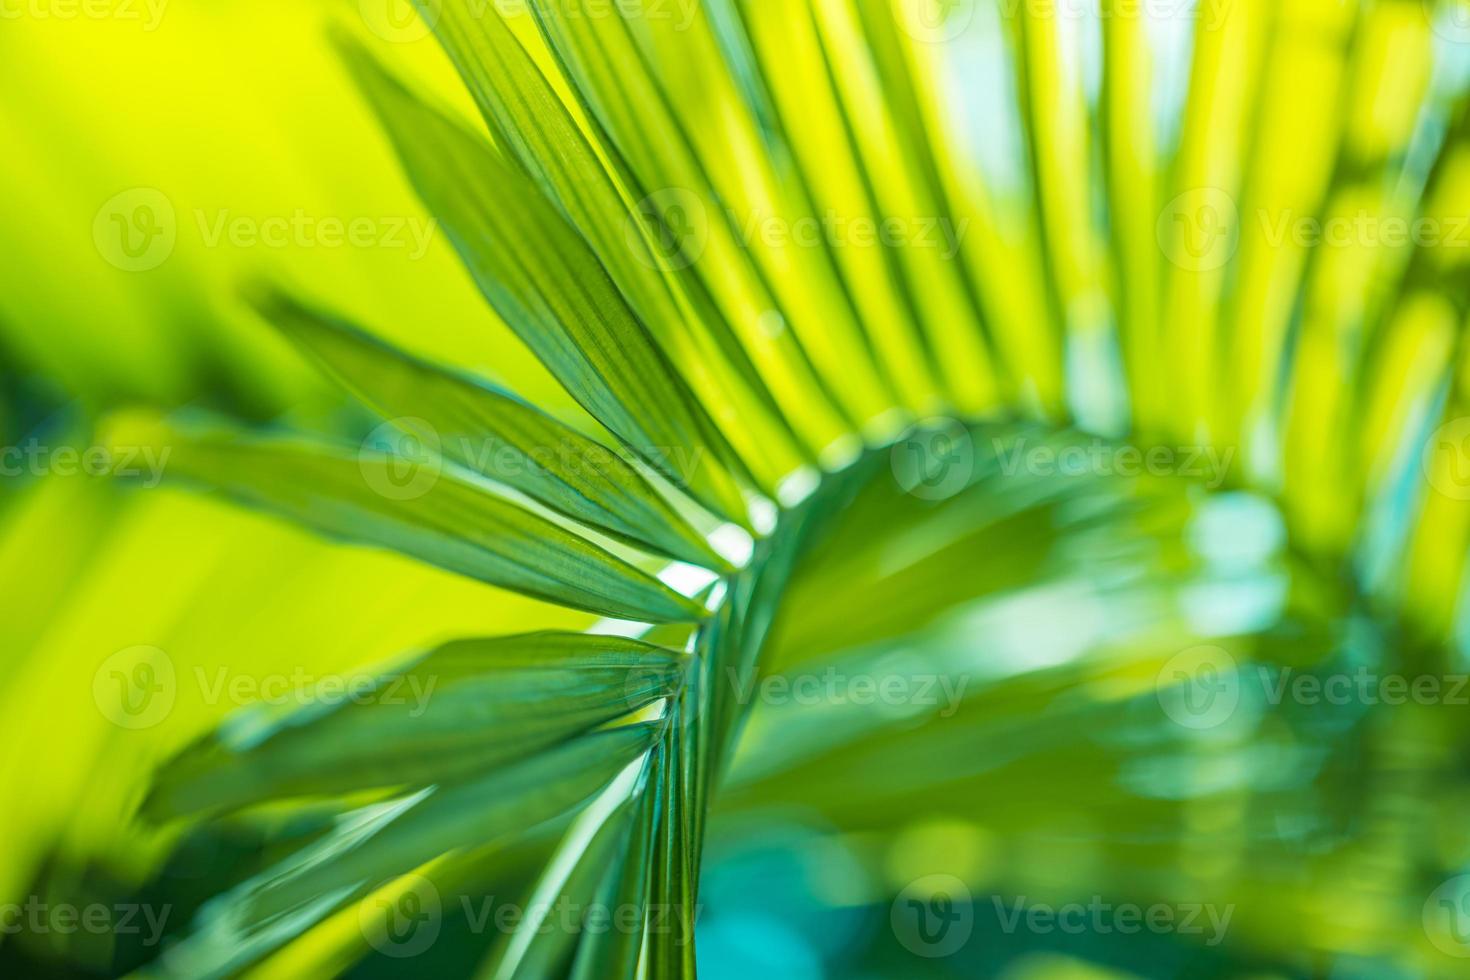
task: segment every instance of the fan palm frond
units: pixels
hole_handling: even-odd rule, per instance
[[[153,435],[175,449],[171,472],[350,543],[389,549],[497,587],[603,617],[584,632],[471,638],[408,657],[361,698],[286,715],[248,711],[168,766],[147,802],[150,820],[229,818],[242,809],[329,796],[333,822],[280,861],[223,891],[149,971],[193,977],[343,963],[394,941],[397,912],[517,867],[530,894],[637,911],[623,929],[516,929],[483,954],[486,976],[694,976],[693,923],[711,829],[794,804],[845,834],[902,834],[916,822],[983,818],[987,832],[1107,868],[1151,895],[1202,886],[1239,899],[1271,965],[1301,968],[1280,922],[1299,922],[1313,950],[1394,949],[1410,960],[1430,956],[1392,899],[1466,858],[1464,835],[1430,853],[1392,801],[1439,807],[1430,787],[1399,782],[1446,764],[1421,754],[1416,725],[1465,733],[1447,710],[1369,720],[1354,706],[1308,711],[1272,699],[1257,677],[1358,664],[1442,674],[1453,666],[1469,520],[1462,463],[1467,252],[1453,232],[1470,188],[1464,58],[1421,2],[1202,0],[1187,17],[1142,18],[1121,0],[1075,19],[1053,5],[900,0],[707,0],[677,9],[654,0],[588,6],[536,0],[518,14],[462,0],[418,4],[481,112],[477,125],[433,104],[345,31],[336,42],[417,188],[487,301],[586,412],[558,418],[499,386],[404,354],[296,292],[267,286],[254,295],[262,314],[385,422],[364,445],[176,419]],[[845,699],[771,699],[767,684],[823,676],[924,680],[944,695],[885,712]],[[1298,915],[1347,880],[1380,933],[1360,940]],[[1225,680],[1231,711],[1197,726],[1179,702],[1201,662]],[[422,713],[379,694],[408,678],[435,691]],[[1292,872],[1319,859],[1336,869],[1312,884]]]

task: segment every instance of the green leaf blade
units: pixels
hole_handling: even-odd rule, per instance
[[[454,461],[482,475],[512,487],[557,512],[628,543],[678,559],[724,571],[731,568],[637,470],[614,451],[512,395],[422,361],[377,340],[344,321],[306,307],[279,293],[260,299],[263,314],[385,419],[428,422],[428,431],[414,433]]]
[[[415,187],[446,230],[475,281],[497,312],[583,407],[660,473],[689,491],[715,514],[744,526],[749,524],[743,490],[709,447],[719,436],[680,376],[653,341],[584,240],[522,170],[505,162],[474,134],[418,99],[362,48],[351,40],[342,43],[347,61],[389,131]]]
[[[699,605],[618,558],[515,503],[473,485],[451,473],[419,469],[406,481],[401,472],[403,460],[364,450],[354,454],[344,448],[295,439],[262,439],[225,431],[195,434],[173,433],[170,475],[209,484],[248,504],[271,511],[339,540],[385,548],[489,584],[561,605],[618,618],[648,622],[699,621],[705,613]]]
[[[347,697],[329,695],[308,706],[268,720],[244,711],[214,736],[180,754],[161,772],[144,812],[155,819],[224,810],[287,797],[344,794],[374,789],[418,788],[435,783],[462,780],[547,749],[671,695],[683,680],[685,656],[631,639],[580,633],[545,632],[518,636],[453,641],[426,654]]]

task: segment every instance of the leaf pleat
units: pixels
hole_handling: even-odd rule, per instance
[[[516,489],[553,510],[628,543],[700,565],[727,570],[727,564],[633,466],[614,451],[508,393],[425,362],[378,341],[345,322],[275,294],[263,302],[264,311],[280,329],[329,368],[345,385],[384,417],[406,423],[428,423],[429,430],[415,434],[455,462]]]
[[[738,455],[740,469],[750,468],[756,481],[769,495],[782,477],[807,461],[782,413],[702,284],[686,269],[667,268],[656,258],[645,219],[636,210],[636,202],[645,196],[615,150],[609,150],[592,120],[581,125],[498,13],[474,14],[465,0],[444,4],[434,20],[436,33],[467,86],[494,137],[581,234],[638,315],[673,360]]]
[[[207,483],[248,504],[273,511],[335,538],[386,548],[472,578],[558,604],[613,617],[651,622],[696,621],[704,615],[699,605],[604,550],[515,503],[473,485],[452,473],[423,470],[434,462],[408,464],[419,469],[405,482],[403,459],[363,450],[355,454],[344,448],[297,439],[257,439],[224,432],[191,434],[175,434],[169,475]],[[407,500],[384,495],[382,488],[408,493]]]
[[[656,742],[654,726],[637,725],[589,735],[474,781],[423,792],[393,804],[379,805],[347,817],[336,831],[210,903],[202,910],[198,931],[164,955],[152,969],[159,974],[194,978],[233,975],[352,901],[450,851],[510,841],[555,818],[583,806]]]
[[[584,240],[519,167],[506,163],[480,137],[417,98],[354,41],[341,41],[345,57],[381,117],[418,192],[440,220],[471,275],[492,306],[577,401],[645,461],[721,517],[747,525],[744,493],[710,446],[719,436],[680,376],[653,341]]]
[[[466,778],[546,749],[665,697],[676,689],[683,674],[684,655],[625,638],[578,633],[546,632],[514,636],[453,641],[415,659],[402,669],[380,674],[372,685],[354,684],[350,695],[334,688],[311,704],[275,719],[238,715],[223,730],[179,755],[160,774],[146,810],[157,819],[208,809],[227,809],[281,797],[351,793],[376,788],[413,788]]]

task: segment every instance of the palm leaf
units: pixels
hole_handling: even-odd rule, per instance
[[[412,789],[455,780],[538,753],[672,694],[684,673],[681,655],[632,640],[586,634],[543,633],[483,640],[458,640],[424,655],[345,696],[327,693],[319,706],[277,719],[239,717],[230,733],[190,749],[161,774],[147,809],[154,817],[171,817],[203,809],[239,807],[283,796],[352,793],[370,789]]]
[[[628,542],[699,564],[728,570],[728,565],[632,465],[609,449],[509,394],[449,373],[383,346],[351,326],[276,295],[265,308],[266,316],[338,375],[347,386],[388,419],[415,419],[429,424],[421,435],[459,464],[524,493],[555,511]]]
[[[742,524],[745,506],[732,476],[723,469],[708,442],[717,438],[708,419],[584,242],[523,173],[500,159],[476,136],[416,98],[355,43],[343,41],[347,59],[385,123],[427,204],[437,213],[488,300],[577,400],[639,455],[674,482],[687,486],[718,514]],[[675,465],[675,450],[690,453],[692,465]]]
[[[1348,114],[1355,77],[1375,92],[1396,63],[1358,28],[1377,16],[1421,46],[1428,29],[1393,2],[1364,13],[1336,3],[1294,5],[1288,17],[1247,1],[1195,29],[1187,107],[1176,133],[1150,101],[1159,52],[1149,31],[1106,2],[1098,78],[1084,76],[1083,36],[1031,5],[990,10],[991,47],[1014,77],[1014,111],[985,121],[1015,141],[1010,173],[961,143],[954,105],[967,49],[929,43],[950,26],[899,0],[796,0],[779,10],[744,0],[708,0],[675,26],[640,2],[588,17],[536,0],[526,23],[466,2],[419,3],[483,117],[490,138],[423,100],[353,39],[337,41],[418,190],[489,303],[628,457],[504,392],[411,357],[285,296],[267,302],[268,315],[377,413],[443,450],[422,490],[394,500],[395,458],[302,438],[179,434],[175,471],[332,536],[388,548],[480,581],[611,618],[591,633],[458,641],[405,662],[406,676],[443,685],[421,716],[382,703],[238,718],[162,772],[149,809],[154,817],[191,816],[315,794],[355,807],[327,836],[218,898],[159,968],[179,975],[233,973],[436,859],[467,868],[536,828],[554,843],[528,878],[530,894],[634,908],[633,928],[601,935],[518,931],[477,959],[485,976],[695,976],[694,936],[656,926],[656,913],[693,923],[711,828],[795,801],[853,838],[901,840],[915,819],[979,814],[1009,840],[1026,839],[1037,811],[1101,828],[1118,879],[1168,891],[1164,849],[1220,848],[1201,878],[1260,898],[1262,934],[1291,919],[1260,869],[1310,863],[1283,842],[1291,827],[1355,873],[1377,852],[1361,826],[1407,840],[1402,814],[1351,779],[1359,740],[1419,761],[1418,720],[1375,733],[1353,709],[1302,714],[1259,697],[1209,737],[1167,724],[1169,657],[1208,640],[1269,668],[1337,666],[1342,650],[1376,664],[1451,665],[1469,520],[1461,502],[1409,480],[1435,422],[1466,411],[1464,261],[1431,248],[1322,254],[1271,244],[1253,214],[1292,210],[1452,215],[1466,197],[1465,86],[1425,106],[1419,132]],[[885,677],[916,661],[934,675],[977,682],[933,713],[759,704],[762,683],[828,672]],[[903,243],[793,247],[749,235],[741,219],[813,220],[824,209],[879,224],[936,220],[977,229],[948,254]],[[1227,453],[1221,473],[1038,473],[1030,455],[1194,448]],[[1232,254],[1219,264],[1192,262],[1191,204],[1222,205]],[[464,449],[503,440],[520,465],[551,444],[571,449],[551,465],[507,473]],[[1083,880],[1053,854],[1015,881]],[[710,541],[741,536],[721,520],[754,532],[746,562]],[[937,470],[906,481],[904,464],[941,444]],[[1393,562],[1405,562],[1414,596],[1384,586]],[[1224,798],[1259,808],[1233,821],[1209,808]],[[963,419],[903,430],[915,416],[944,411]],[[1278,941],[1271,964],[1299,965]],[[1432,458],[1430,485],[1454,476]],[[1389,784],[1394,761],[1366,766]]]
[[[403,457],[285,438],[263,438],[219,429],[169,437],[177,450],[171,474],[220,488],[243,502],[292,517],[321,533],[397,551],[484,582],[604,615],[648,621],[693,621],[703,617],[701,607],[604,550],[514,502],[487,491],[454,474],[435,472],[433,460],[407,463],[411,474],[405,484]]]

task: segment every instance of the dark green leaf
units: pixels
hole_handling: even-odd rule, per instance
[[[436,457],[421,461],[289,439],[258,439],[227,432],[174,435],[170,474],[211,484],[250,504],[278,512],[323,533],[351,541],[388,548],[475,579],[564,605],[615,617],[653,622],[698,620],[704,614],[700,606],[600,548],[514,503],[440,470]]]
[[[442,222],[470,272],[493,307],[582,406],[650,464],[724,518],[748,524],[742,491],[709,447],[715,436],[711,423],[579,234],[519,167],[508,164],[474,134],[417,98],[354,41],[342,42],[349,65],[380,114],[419,193]]]
[[[427,423],[427,429],[413,433],[455,462],[520,491],[556,511],[627,542],[697,564],[728,571],[728,565],[648,483],[636,469],[615,452],[508,393],[431,365],[390,347],[338,319],[307,308],[280,294],[271,294],[262,302],[263,313],[384,417],[404,423]]]
[[[540,751],[667,696],[679,686],[686,660],[683,655],[625,638],[576,633],[545,632],[519,636],[454,641],[366,684],[318,693],[317,703],[273,719],[250,709],[228,722],[222,732],[179,756],[162,773],[148,804],[150,815],[163,818],[206,809],[234,807],[285,796],[346,793],[376,788],[411,788],[467,778]]]

